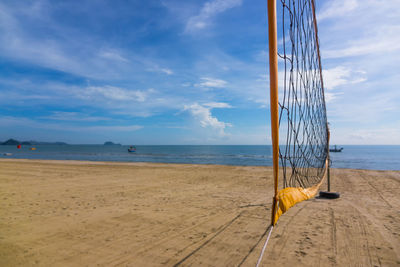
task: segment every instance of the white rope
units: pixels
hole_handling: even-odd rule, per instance
[[[270,225],[270,230],[267,238],[264,245],[261,253],[259,257],[257,262],[256,267],[260,267],[259,266],[263,257],[263,255],[267,246],[268,242],[272,232],[273,226],[274,225]]]

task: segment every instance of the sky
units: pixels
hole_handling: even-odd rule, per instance
[[[57,1],[43,0],[25,1],[1,0],[0,6],[0,142],[12,137],[18,140],[61,141],[73,144],[98,144],[106,141],[139,145],[200,144],[255,145],[271,143],[270,132],[268,54],[266,0],[153,0],[111,1],[101,0]],[[358,0],[316,0],[317,16],[328,119],[331,130],[331,144],[400,144],[400,74],[398,64],[400,60],[400,17],[399,0],[386,1]]]

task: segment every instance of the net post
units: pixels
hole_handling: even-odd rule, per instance
[[[330,166],[329,160],[330,160],[328,156],[328,163],[327,178],[327,188],[329,193],[330,191],[330,168],[329,164]]]
[[[330,134],[329,123],[326,124],[327,130],[327,188],[328,192],[330,192],[330,155],[329,151],[330,143]]]
[[[271,224],[275,226],[275,219],[277,208],[278,183],[279,163],[279,123],[278,114],[279,110],[278,103],[278,75],[277,32],[276,5],[276,0],[268,0],[268,19],[269,53],[269,57],[270,101],[271,125],[271,131],[273,151],[273,166],[274,188],[274,194],[271,218]]]

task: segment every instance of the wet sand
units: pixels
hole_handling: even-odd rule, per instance
[[[0,266],[173,266],[177,264],[181,266],[255,266],[266,236],[265,231],[269,223],[272,194],[272,169],[268,167],[255,167],[137,163],[113,163],[66,161],[13,160],[1,159],[0,167]],[[332,189],[341,193],[341,198],[334,200],[314,199],[298,204],[281,217],[273,232],[262,262],[263,266],[400,266],[400,171],[383,171],[331,169]]]

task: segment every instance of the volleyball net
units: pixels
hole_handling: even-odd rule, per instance
[[[314,0],[268,0],[268,9],[270,73],[271,108],[271,124],[273,151],[275,189],[273,203],[271,224],[275,225],[279,217],[291,207],[297,203],[315,196],[327,172],[329,155],[329,132],[327,119],[317,25]],[[278,15],[276,11],[276,4],[280,5]]]

